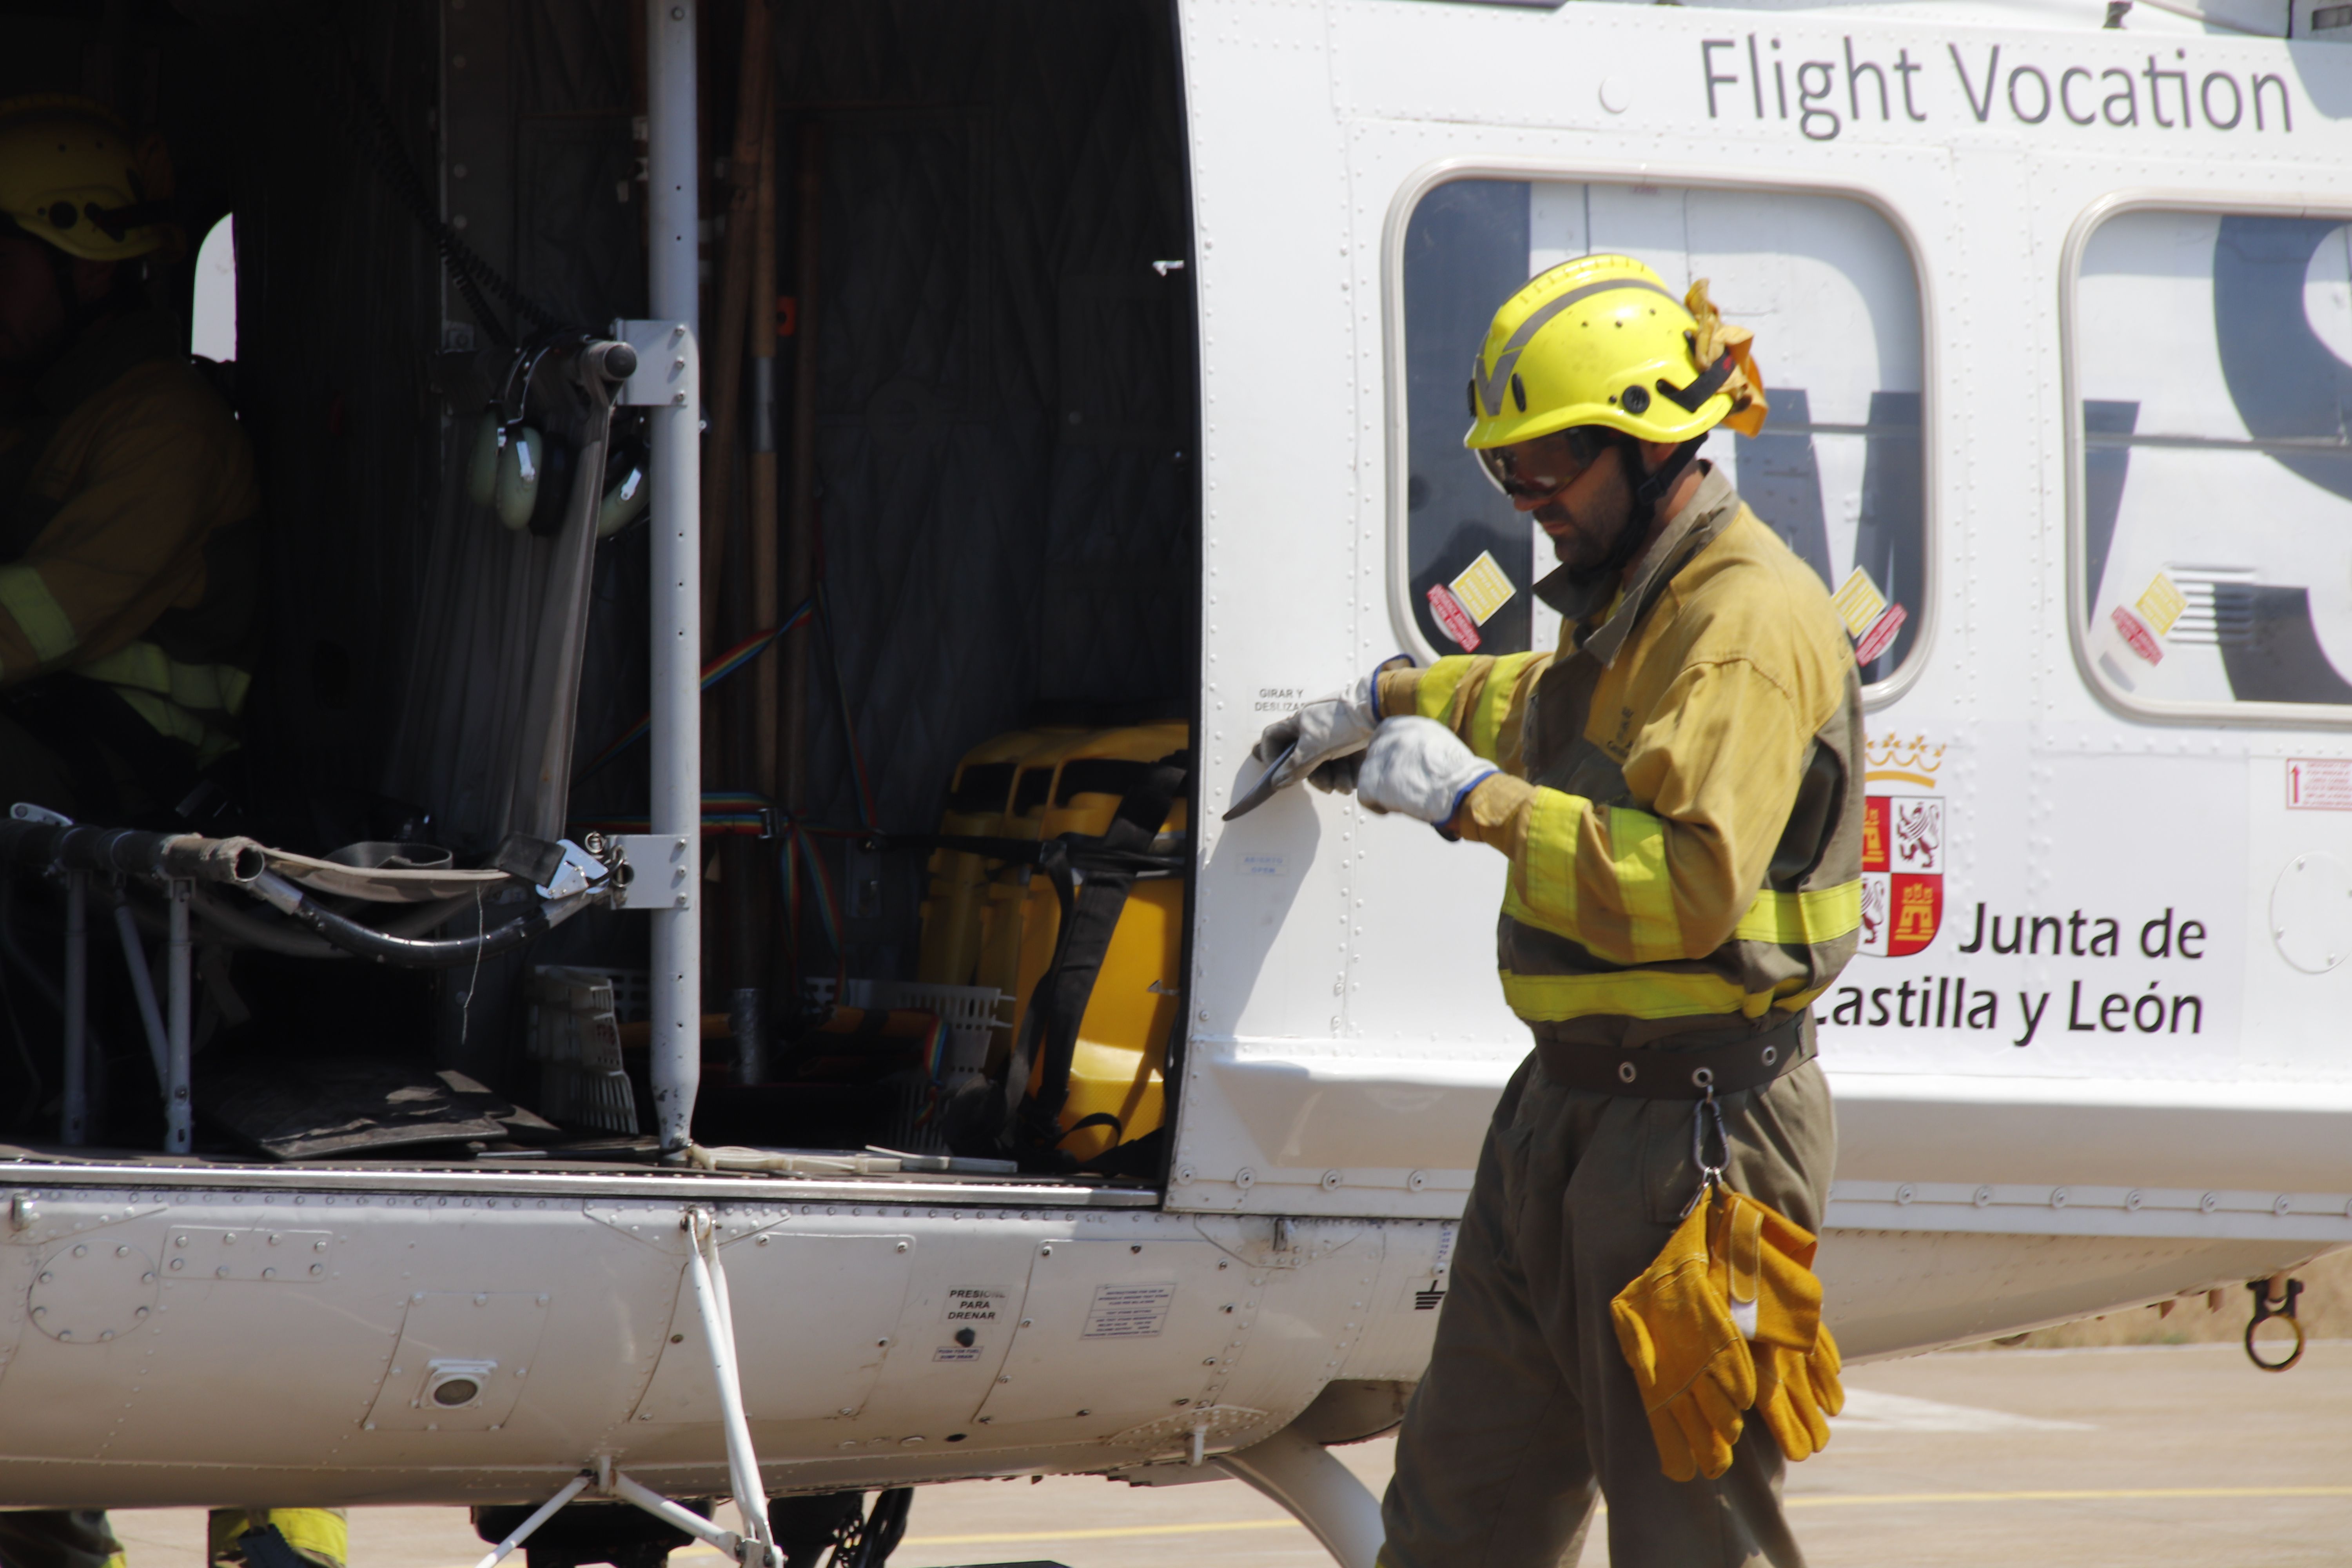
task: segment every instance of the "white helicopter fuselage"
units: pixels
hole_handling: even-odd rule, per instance
[[[1486,1119],[1528,1044],[1493,977],[1498,858],[1307,790],[1221,825],[1264,723],[1391,655],[1551,646],[1559,632],[1527,598],[1540,538],[1482,501],[1457,426],[1491,281],[1591,250],[1625,249],[1750,327],[1780,425],[1707,451],[1840,591],[1866,656],[1874,832],[1863,953],[1814,1004],[1841,1134],[1819,1271],[1848,1359],[1900,1355],[2269,1276],[2352,1239],[2352,574],[2336,523],[2341,423],[2293,426],[2263,377],[2322,390],[2352,351],[2342,225],[2352,218],[2352,54],[2284,0],[2266,38],[2147,13],[2103,31],[2099,5],[1522,8],[1381,0],[1181,0],[1201,407],[1200,790],[1185,1050],[1170,1070],[1175,1141],[1164,1193],[1024,1182],[63,1163],[0,1170],[0,1499],[46,1506],[534,1501],[600,1462],[677,1497],[728,1489],[709,1352],[687,1281],[687,1210],[715,1215],[762,1477],[779,1493],[1059,1470],[1174,1480],[1283,1429],[1328,1388],[1402,1388],[1424,1367]],[[2287,277],[2306,339],[2241,364],[2263,286]],[[1477,597],[1456,540],[1477,545],[1511,594]]]

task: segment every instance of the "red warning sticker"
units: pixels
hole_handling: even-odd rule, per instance
[[[1448,586],[1439,584],[1431,585],[1426,595],[1433,615],[1448,637],[1466,651],[1475,651],[1483,640],[1475,621]]]
[[[2286,805],[2289,809],[2352,811],[2352,759],[2289,759],[2286,763]]]
[[[1884,655],[1890,647],[1907,618],[1904,605],[1890,603],[1874,619],[1857,641],[1854,652],[1857,663],[1865,666]]]
[[[2111,618],[2117,631],[2137,655],[2152,665],[2160,662],[2163,656],[2162,649],[2148,626],[2133,612],[2120,605],[2112,608]]]

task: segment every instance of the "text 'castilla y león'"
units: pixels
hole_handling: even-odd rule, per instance
[[[2179,916],[2171,906],[2138,925],[2135,955],[2125,951],[2126,921],[2074,910],[2065,915],[1998,914],[1977,903],[1971,936],[1956,949],[1959,954],[2092,959],[2204,960],[2210,937],[2204,921]],[[1973,985],[1966,975],[1927,975],[1878,987],[1842,986],[1832,993],[1826,1023],[1844,1026],[2001,1030],[2001,991]],[[2162,981],[2149,978],[2144,989],[2086,995],[2084,979],[2068,981],[2068,1005],[2062,1027],[2064,1033],[2201,1035],[2205,1010],[2200,994],[2164,991]],[[2028,1047],[2042,1034],[2053,992],[2016,990],[2018,1031],[2010,1044]]]

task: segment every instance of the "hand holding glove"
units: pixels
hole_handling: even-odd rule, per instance
[[[1255,767],[1262,772],[1295,744],[1296,750],[1267,782],[1276,791],[1309,776],[1318,788],[1346,790],[1353,787],[1353,770],[1344,763],[1364,749],[1377,729],[1376,671],[1340,691],[1302,705],[1267,726],[1250,753]]]
[[[1442,828],[1454,818],[1468,791],[1500,770],[1474,752],[1446,725],[1421,717],[1398,717],[1381,722],[1364,754],[1355,784],[1360,799],[1373,811],[1404,815]]]

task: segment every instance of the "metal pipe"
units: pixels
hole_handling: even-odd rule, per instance
[[[168,1052],[165,1085],[166,1153],[184,1154],[192,1151],[191,1044],[193,973],[190,932],[191,881],[175,878],[168,883],[170,931],[167,956],[167,1019]]]
[[[776,252],[776,92],[772,86],[762,94],[765,109],[759,137],[762,150],[757,189],[754,195],[750,330],[752,379],[747,521],[753,629],[775,626],[781,614],[778,551],[778,462],[776,447],[777,258]],[[753,723],[751,762],[757,789],[771,800],[776,799],[778,773],[778,651],[759,658],[751,671]],[[762,59],[759,67],[763,79],[773,74],[773,61]]]
[[[688,1258],[688,1275],[708,1342],[719,1402],[735,1502],[766,1559],[772,1559],[772,1534],[766,1509],[764,1487],[748,1427],[735,1358],[735,1341],[723,1266],[719,1260],[712,1220],[707,1210],[688,1209],[683,1220],[695,1244]]]
[[[818,370],[814,330],[820,315],[818,301],[824,132],[813,119],[800,124],[796,179],[794,311],[790,498],[783,548],[783,605],[798,605],[813,595],[815,523]],[[782,733],[779,739],[779,801],[796,813],[806,804],[808,783],[808,694],[812,627],[806,623],[781,638]]]
[[[88,908],[89,872],[72,869],[67,874],[67,926],[64,962],[65,995],[63,1084],[59,1139],[67,1146],[80,1146],[88,1141]]]
[[[170,1054],[167,1032],[143,946],[128,900],[118,898],[114,907],[114,918],[133,993],[147,1039],[157,1084],[160,1089],[169,1083]]]
[[[265,848],[248,837],[213,839],[193,835],[178,835],[56,824],[35,820],[0,819],[0,860],[42,868],[56,866],[111,875],[135,875],[157,880],[184,879],[217,883],[248,884],[267,868]]]
[[[755,209],[767,149],[761,131],[766,121],[772,70],[764,68],[770,50],[770,11],[765,0],[746,0],[742,16],[734,133],[729,160],[725,244],[715,283],[717,325],[709,344],[709,440],[707,444],[701,570],[701,607],[706,637],[719,636],[720,597],[728,566],[726,542],[733,522],[734,476],[747,314],[756,321],[761,287],[754,273]]]
[[[544,1504],[531,1514],[476,1564],[476,1568],[493,1568],[583,1490],[593,1479],[593,1472],[583,1470]]]
[[[743,1554],[744,1539],[668,1500],[616,1470],[612,1475],[611,1492],[685,1532],[698,1537],[740,1563]]]
[[[651,763],[650,831],[656,836],[699,837],[700,826],[699,387],[688,380],[674,403],[651,409],[652,474]],[[646,0],[650,305],[654,317],[672,321],[681,335],[698,333],[698,222],[695,0]],[[655,1122],[665,1159],[682,1162],[691,1140],[691,1119],[699,1077],[701,963],[698,876],[688,876],[677,892],[673,907],[650,912],[651,1072]]]

